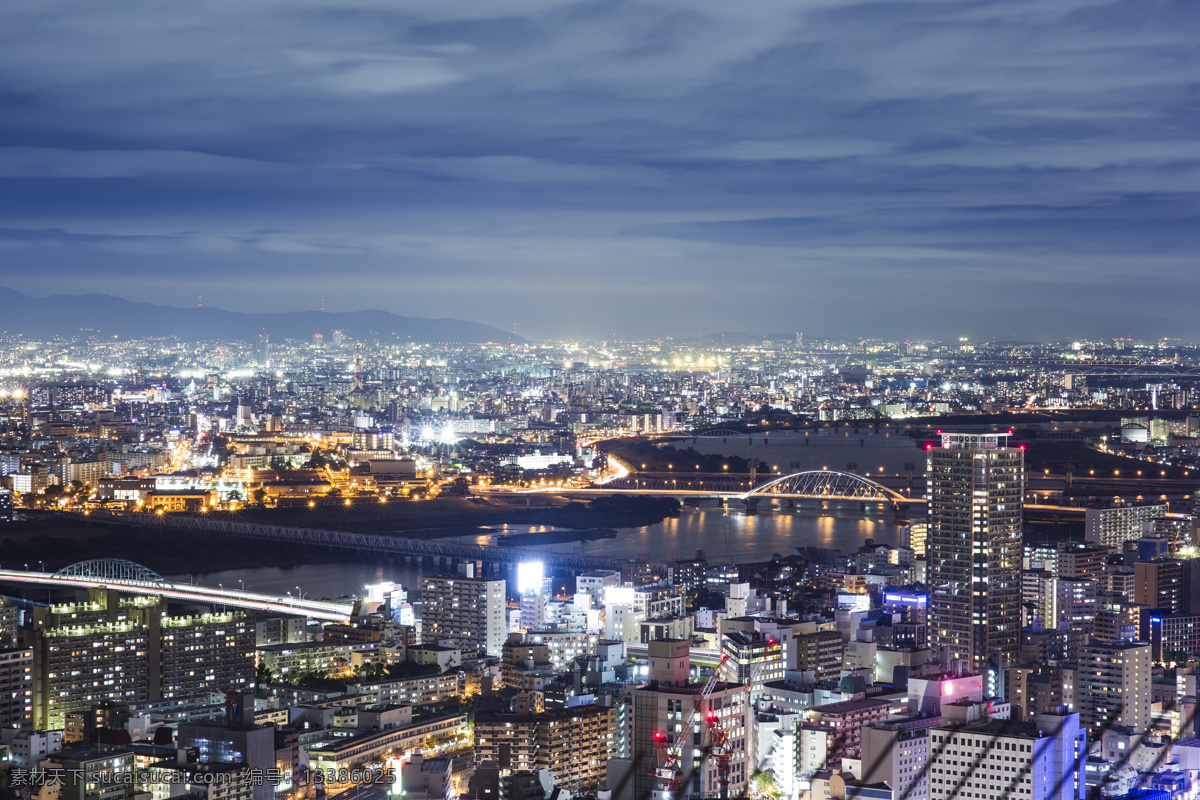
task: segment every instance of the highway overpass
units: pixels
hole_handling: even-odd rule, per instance
[[[172,584],[146,568],[131,562],[115,559],[101,559],[72,565],[56,573],[0,569],[0,585],[36,586],[69,589],[113,588],[127,594],[156,595],[170,599],[194,602],[280,614],[303,616],[325,622],[346,622],[350,620],[352,607],[348,604],[313,600],[285,595],[280,596],[187,584]]]

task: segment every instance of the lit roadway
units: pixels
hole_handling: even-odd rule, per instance
[[[317,620],[333,622],[349,622],[351,606],[345,604],[312,600],[286,596],[278,596],[195,585],[158,584],[147,582],[130,582],[108,579],[60,576],[50,573],[0,569],[0,583],[45,586],[80,589],[99,588],[113,588],[131,594],[155,595],[167,598],[291,615],[304,616]]]

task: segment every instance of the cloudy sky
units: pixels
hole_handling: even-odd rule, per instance
[[[716,331],[991,338],[1173,335],[1200,341],[1200,4],[1192,0],[815,0],[769,1],[347,0],[8,0],[0,5],[0,283],[33,294],[100,292],[166,304],[269,310],[383,308],[400,314],[473,319],[530,336],[691,335]]]

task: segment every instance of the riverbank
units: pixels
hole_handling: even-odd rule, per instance
[[[316,508],[247,509],[231,514],[211,514],[241,521],[295,527],[309,527],[427,539],[493,534],[493,528],[538,526],[565,530],[515,534],[505,537],[507,545],[530,546],[605,538],[603,531],[650,526],[679,515],[679,504],[672,499],[619,496],[597,498],[585,504],[546,496],[533,497],[541,506],[506,503],[479,502],[469,498],[440,498],[421,502],[364,503],[348,506],[328,503]],[[51,512],[21,511],[21,520],[0,524],[0,564],[7,566],[43,563],[49,572],[78,561],[99,558],[120,558],[135,561],[163,574],[212,571],[243,567],[281,566],[362,560],[362,552],[338,548],[296,545],[203,532],[192,532],[119,524],[115,525],[64,518]]]

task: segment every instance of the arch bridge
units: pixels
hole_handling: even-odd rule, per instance
[[[174,586],[162,576],[145,566],[128,560],[108,558],[77,562],[61,569],[54,573],[53,578],[77,578],[118,583],[135,586],[168,588]]]
[[[793,498],[899,503],[923,502],[925,498],[910,498],[865,477],[852,473],[830,470],[815,470],[795,473],[780,477],[740,495],[746,499]]]

